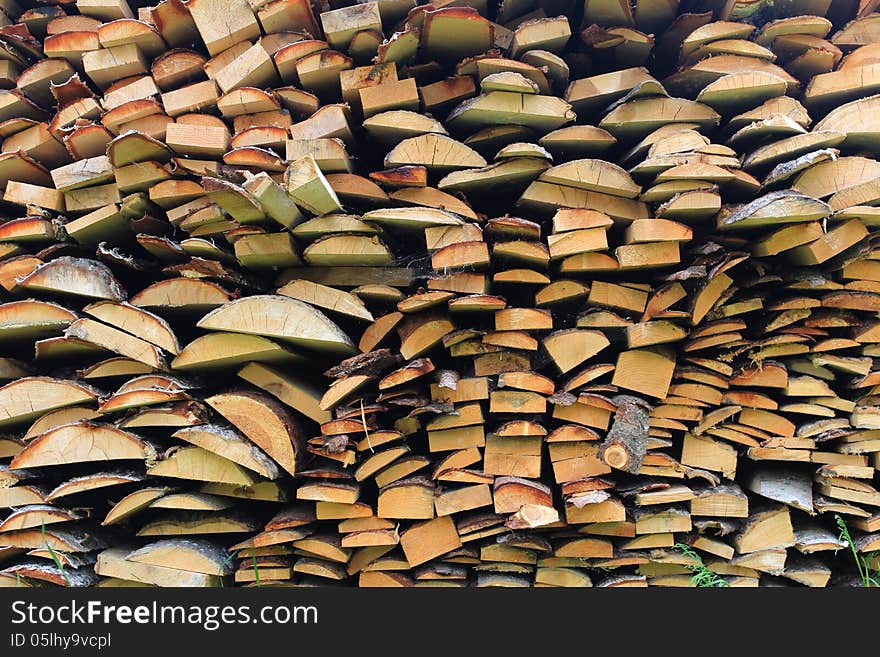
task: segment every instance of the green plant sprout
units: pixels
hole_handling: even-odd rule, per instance
[[[868,561],[862,556],[857,551],[852,538],[845,521],[839,514],[835,514],[835,519],[840,531],[838,539],[846,544],[850,549],[863,587],[880,587],[880,571],[876,572],[872,575]],[[835,550],[835,554],[841,549],[839,548]]]
[[[259,568],[255,552],[252,548],[252,561],[255,574],[255,584],[258,588],[261,586]],[[230,565],[232,560],[245,548],[240,548],[230,552],[224,559],[224,565]]]
[[[71,587],[72,586],[69,578],[67,574],[63,563],[49,543],[46,534],[45,523],[42,523],[41,532],[43,539],[52,559],[63,578],[67,587]]]
[[[697,587],[703,588],[728,587],[730,586],[729,582],[712,571],[706,566],[698,553],[689,546],[683,543],[677,543],[673,546],[696,562],[691,564],[682,564],[694,573],[691,582]]]

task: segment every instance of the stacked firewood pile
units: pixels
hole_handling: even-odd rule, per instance
[[[357,4],[302,0],[164,0],[152,8],[121,0],[0,1],[0,348],[0,585],[223,585],[688,586],[700,566],[733,586],[858,585],[858,570],[880,566],[880,231],[880,25],[876,0],[641,0],[376,1]]]

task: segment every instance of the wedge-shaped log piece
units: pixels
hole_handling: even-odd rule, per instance
[[[331,173],[326,176],[328,182],[339,198],[341,203],[351,205],[373,207],[386,204],[389,196],[374,182],[368,178],[354,174],[344,173]]]
[[[645,220],[643,219],[633,221],[626,229],[626,244],[635,244],[655,242],[686,242],[691,240],[693,236],[693,231],[690,227],[677,222],[659,218]]]
[[[337,213],[314,218],[304,222],[295,227],[292,232],[295,237],[304,241],[313,241],[327,234],[344,233],[374,235],[382,231],[378,228],[360,220],[357,216]]]
[[[567,329],[550,334],[542,340],[542,344],[550,357],[562,373],[568,372],[591,358],[611,344],[602,332],[598,331],[578,329]]]
[[[175,432],[174,437],[218,455],[272,480],[277,479],[280,475],[278,468],[274,462],[259,448],[233,429],[218,425],[199,425],[192,427],[186,427]]]
[[[441,190],[473,195],[500,193],[505,189],[521,189],[536,178],[549,167],[549,163],[541,159],[530,157],[520,157],[503,160],[478,169],[470,169],[451,172],[438,182],[438,186]]]
[[[102,549],[107,546],[105,540],[88,527],[80,527],[68,529],[52,527],[48,529],[31,529],[9,532],[4,535],[3,539],[5,546],[32,549],[50,549],[60,553],[84,553]]]
[[[49,171],[42,165],[20,151],[0,154],[0,179],[7,180],[13,180],[41,186],[53,186],[53,181]]]
[[[200,314],[229,302],[233,296],[219,285],[213,282],[182,277],[160,281],[145,288],[130,298],[131,305],[146,308],[151,308],[159,312],[176,311]]]
[[[153,460],[156,455],[154,449],[135,435],[106,424],[97,424],[90,421],[79,421],[54,428],[30,441],[24,450],[12,461],[11,466],[17,469],[58,465],[73,463],[113,461],[126,460]]]
[[[112,166],[117,168],[140,162],[151,161],[167,161],[172,155],[171,151],[163,142],[133,130],[124,133],[114,138],[107,147],[107,156]]]
[[[389,198],[402,204],[428,207],[438,209],[443,209],[470,219],[476,220],[477,216],[471,208],[463,201],[455,196],[431,187],[423,187],[421,188],[404,188],[390,193]],[[456,173],[452,173],[438,184],[442,184]]]
[[[24,377],[16,380],[0,388],[0,426],[19,424],[34,420],[43,414],[49,411],[79,404],[90,404],[96,402],[100,392],[91,387],[72,380],[55,379],[48,377]]]
[[[549,183],[536,180],[523,192],[516,206],[525,211],[533,212],[537,214],[551,216],[561,208],[590,209],[605,213],[617,222],[628,223],[636,219],[644,219],[650,216],[648,205],[638,200]]]
[[[284,181],[287,192],[294,200],[298,206],[316,215],[321,215],[342,211],[342,206],[335,192],[319,168],[313,156],[309,154],[291,163],[285,172]]]
[[[115,243],[128,240],[130,233],[130,229],[127,218],[119,210],[119,206],[114,203],[99,208],[87,214],[72,220],[65,224],[64,228],[68,235],[81,244],[94,247],[103,241]]]
[[[359,390],[370,381],[373,377],[366,375],[352,375],[334,381],[327,389],[321,398],[319,406],[322,410],[329,411],[337,406],[348,397]]]
[[[14,484],[11,483],[0,490],[0,508],[16,508],[32,504],[43,504],[46,500],[47,490],[37,485],[29,485],[20,481]]]
[[[541,137],[538,143],[558,158],[562,159],[566,156],[571,157],[594,157],[610,148],[617,140],[605,130],[592,126],[578,125],[565,127],[553,131]]]
[[[216,55],[244,40],[259,38],[261,34],[260,26],[247,0],[218,1],[220,0],[191,0],[185,6],[191,16],[210,55]]]
[[[746,554],[773,548],[785,548],[795,544],[795,538],[792,527],[789,508],[783,505],[765,510],[759,509],[752,513],[734,537],[734,545],[739,554]]]
[[[475,9],[468,7],[449,7],[425,12],[421,32],[420,49],[431,57],[443,61],[452,61],[457,62],[464,58],[486,52],[495,45],[495,26]]]
[[[247,117],[249,115],[258,115],[251,121],[234,122],[235,132],[240,132],[243,128],[238,126],[254,127],[261,125],[275,125],[274,120],[284,120],[276,113],[282,109],[279,100],[268,91],[255,87],[243,87],[223,95],[217,102],[217,107],[225,118]],[[260,115],[264,115],[269,121],[262,123]]]
[[[64,194],[53,189],[14,181],[8,181],[3,196],[3,201],[13,204],[17,204],[25,207],[34,206],[58,212],[65,212],[65,201]],[[33,218],[23,218],[4,223],[0,238],[3,242],[12,241],[40,241],[53,239],[51,223]]]
[[[45,361],[73,359],[85,359],[91,357],[104,357],[108,352],[102,347],[93,343],[78,338],[66,336],[61,336],[38,340],[34,344],[35,361]]]
[[[286,228],[290,228],[303,221],[303,216],[293,199],[265,172],[261,172],[251,177],[243,184],[243,188],[253,196],[257,201],[266,215]]]
[[[36,292],[78,296],[96,299],[107,299],[122,302],[126,297],[125,291],[115,278],[109,268],[101,262],[68,256],[61,256],[39,266],[30,273],[17,281],[18,286],[25,290]]]
[[[541,174],[539,180],[551,183],[628,198],[636,198],[642,191],[640,186],[636,184],[625,170],[612,163],[596,159],[580,159],[552,167]]]
[[[137,532],[137,536],[182,536],[206,534],[249,533],[257,531],[261,526],[256,519],[246,514],[230,510],[222,512],[188,512],[184,514],[170,513],[146,524]],[[244,486],[236,486],[240,491],[249,488]],[[222,485],[218,483],[204,485]]]
[[[558,16],[554,18],[537,19],[533,21],[527,21],[519,26],[515,32],[511,46],[511,56],[519,58],[528,51],[535,50],[544,50],[553,53],[559,53],[571,37],[571,29],[567,16]]]
[[[294,124],[289,129],[292,140],[330,138],[340,138],[347,144],[352,144],[354,140],[349,121],[350,112],[346,105],[332,104],[321,107],[304,120]]]
[[[852,148],[876,149],[880,143],[880,95],[874,95],[869,97],[850,102],[835,108],[812,128],[817,131],[829,131],[842,133],[846,135],[843,145]]]
[[[243,392],[230,392],[212,396],[205,400],[213,409],[228,420],[240,431],[290,474],[297,474],[297,457],[304,451],[301,445],[301,430],[291,413],[273,399],[259,393]]]
[[[80,377],[86,380],[95,379],[112,378],[116,377],[123,378],[151,373],[153,369],[143,364],[128,358],[119,356],[114,356],[98,362],[84,369],[79,372]]]
[[[792,249],[787,255],[793,262],[802,265],[814,265],[821,264],[842,253],[847,249],[854,246],[869,236],[868,228],[858,219],[852,219],[835,227],[813,242]]]
[[[814,514],[812,487],[812,480],[808,473],[785,466],[775,466],[761,465],[747,476],[744,483],[745,487],[757,494],[774,501],[783,503],[810,514]]]
[[[452,129],[473,132],[482,127],[498,125],[522,125],[543,134],[559,128],[575,120],[576,116],[570,105],[558,97],[500,91],[492,91],[481,95],[476,98],[465,101],[452,110],[447,119],[448,124]]]
[[[217,495],[240,499],[276,502],[286,502],[293,498],[288,488],[274,481],[262,481],[252,486],[244,487],[215,483],[206,483],[201,485],[199,489],[203,494]]]
[[[200,182],[210,200],[221,208],[240,224],[260,223],[266,218],[261,204],[245,189],[232,183],[212,177],[203,177]]]
[[[126,547],[115,547],[102,551],[98,556],[94,571],[108,579],[113,578],[126,582],[134,582],[145,585],[167,587],[215,587],[223,585],[224,579],[219,576],[200,573],[128,560],[131,549]]]
[[[808,133],[800,134],[768,143],[754,150],[743,161],[743,168],[749,171],[753,171],[772,166],[784,161],[790,161],[800,156],[816,150],[833,147],[844,141],[845,134],[836,132],[815,130]]]
[[[60,191],[70,191],[84,187],[88,187],[110,182],[114,179],[114,169],[109,159],[105,154],[91,158],[78,160],[70,164],[52,170],[51,175],[55,188]]]
[[[376,236],[340,234],[326,236],[318,239],[304,249],[303,257],[310,266],[350,266],[379,267],[392,265],[395,259],[393,254],[387,246]]]
[[[160,349],[156,346],[118,329],[89,318],[80,318],[73,322],[65,331],[65,337],[79,339],[109,350],[137,361],[159,370],[168,369],[164,357]]]
[[[394,228],[416,230],[421,231],[426,228],[434,226],[453,225],[460,225],[465,223],[458,215],[442,209],[411,207],[407,208],[392,208],[373,210],[366,213],[362,216],[363,220]]]
[[[783,190],[769,193],[726,214],[720,213],[718,219],[718,228],[722,230],[730,230],[772,226],[788,223],[803,223],[823,219],[831,214],[831,208],[824,202],[792,190]]]
[[[273,395],[285,404],[298,411],[315,422],[320,424],[330,421],[331,417],[330,413],[321,409],[319,405],[324,390],[307,378],[301,376],[295,377],[281,370],[274,367],[257,362],[250,362],[237,373],[241,378]]]
[[[696,100],[726,115],[749,109],[771,98],[785,95],[787,88],[787,81],[773,72],[754,70],[744,70],[724,75],[706,85],[698,94]]]
[[[814,164],[798,175],[791,188],[804,194],[818,198],[825,198],[850,187],[870,182],[880,177],[880,162],[866,157],[852,156],[827,160]]]
[[[125,496],[116,503],[107,514],[101,524],[106,525],[116,524],[146,509],[154,502],[169,493],[171,489],[164,487],[151,487],[138,490]]]
[[[172,370],[207,370],[239,367],[248,363],[289,363],[300,362],[304,360],[302,356],[264,337],[237,333],[211,332],[192,341],[181,350],[171,364]]]
[[[612,380],[613,385],[661,399],[665,398],[669,388],[676,361],[675,355],[668,348],[660,347],[637,349],[621,352],[617,359],[617,363]]]
[[[165,142],[179,155],[191,158],[201,158],[211,160],[218,159],[229,150],[230,134],[225,126],[188,123],[181,121],[167,125]]]
[[[121,428],[137,430],[143,428],[173,428],[196,425],[205,421],[209,413],[206,408],[196,401],[184,400],[163,405],[157,405],[137,411],[116,424]]]
[[[335,288],[304,280],[292,280],[277,290],[277,294],[294,298],[320,308],[339,313],[345,316],[371,322],[375,319],[359,298],[352,294]]]
[[[148,70],[148,64],[142,52],[133,42],[126,44],[84,52],[82,60],[82,65],[86,74],[93,83],[103,90],[107,90],[115,81],[138,75],[145,74]]]
[[[430,173],[437,173],[444,174],[455,170],[487,166],[487,162],[481,155],[469,147],[443,134],[427,133],[402,140],[387,154],[384,160],[384,166],[389,167],[408,165],[418,165],[425,166]]]
[[[50,502],[65,497],[108,487],[130,484],[143,481],[145,475],[131,470],[114,470],[105,472],[100,472],[73,478],[61,483],[46,495],[45,501]]]
[[[720,117],[716,111],[704,104],[684,99],[656,96],[649,98],[638,98],[619,105],[606,114],[599,125],[617,138],[629,140],[644,137],[654,130],[670,123],[693,123],[707,130],[719,125]]]
[[[854,67],[834,71],[830,71],[815,75],[811,78],[804,95],[804,103],[811,107],[827,107],[836,105],[862,97],[880,92],[880,79],[878,79],[876,68],[872,66],[852,66]]]
[[[659,86],[657,82],[644,67],[632,67],[583,78],[572,81],[565,93],[565,98],[574,108],[578,112],[584,112],[595,111],[607,106],[625,96],[633,90],[642,86],[646,83]]]
[[[0,523],[0,532],[4,532],[39,527],[49,524],[74,521],[83,516],[74,511],[59,508],[49,505],[38,504],[24,506],[15,510]]]
[[[110,301],[102,301],[88,305],[82,311],[104,322],[127,332],[161,348],[171,354],[176,355],[181,351],[177,338],[167,321],[152,313],[127,303],[118,303]]]
[[[277,85],[279,81],[278,72],[269,53],[261,43],[257,43],[252,46],[227,63],[212,76],[214,80],[225,94],[243,87],[255,87],[264,88]]]
[[[383,143],[397,143],[411,137],[432,133],[443,135],[447,134],[445,127],[437,120],[419,113],[407,110],[389,110],[364,119],[362,125],[369,136]]]
[[[167,539],[151,543],[130,553],[126,557],[126,561],[147,564],[164,568],[176,569],[188,573],[202,573],[210,575],[226,575],[231,573],[232,567],[225,549],[219,544],[202,540],[176,539]]]
[[[408,563],[412,567],[426,562],[449,551],[459,548],[462,544],[454,522],[450,516],[442,516],[432,520],[414,525],[401,533],[400,543]]]
[[[95,410],[86,405],[66,407],[47,412],[34,422],[28,429],[23,437],[26,441],[61,425],[82,420],[96,419],[100,414]]]
[[[408,317],[396,327],[401,340],[401,355],[408,360],[419,357],[426,353],[440,342],[444,336],[453,331],[455,327],[450,320],[440,315],[426,314],[419,314]]]
[[[700,90],[710,83],[726,75],[746,71],[751,71],[774,74],[784,80],[787,86],[787,91],[793,95],[799,90],[800,82],[782,67],[763,59],[731,54],[723,54],[713,57],[708,57],[674,74],[663,81],[666,88],[671,94],[694,98]]]
[[[77,317],[76,313],[54,303],[31,299],[0,304],[0,341],[16,341],[21,340],[32,341],[61,333]]]
[[[235,504],[234,500],[227,499],[220,496],[198,492],[200,493],[170,493],[152,503],[150,508],[163,509],[173,509],[189,511],[223,511],[232,508]]]
[[[847,209],[853,206],[864,205],[871,205],[880,200],[880,177],[878,177],[857,185],[854,185],[841,190],[833,195],[828,201],[830,206],[835,212]]]
[[[196,325],[202,329],[259,335],[282,340],[301,347],[338,354],[353,354],[356,350],[351,340],[341,329],[322,313],[306,303],[280,295],[256,295],[231,301],[204,316]]]
[[[162,54],[167,47],[160,33],[150,24],[128,16],[124,18],[117,18],[104,23],[98,28],[98,36],[102,47],[108,48],[129,43],[136,45],[148,59],[153,59]]]
[[[180,479],[221,483],[242,486],[249,486],[258,482],[259,478],[253,473],[232,461],[200,447],[195,446],[173,447],[162,456],[160,460],[148,468],[148,475]]]
[[[698,27],[685,36],[681,44],[681,54],[688,54],[697,50],[702,46],[719,40],[748,38],[755,30],[754,25],[724,20],[716,20]]]

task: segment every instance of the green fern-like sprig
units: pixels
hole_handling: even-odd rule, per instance
[[[694,586],[701,588],[713,588],[730,587],[729,582],[712,571],[706,566],[698,553],[685,543],[676,543],[674,547],[693,560],[695,563],[682,564],[694,573],[691,579]]]
[[[46,533],[45,523],[42,523],[41,532],[43,539],[52,559],[63,578],[67,587],[71,587],[72,586],[69,578],[67,574],[63,563],[49,543]]]
[[[861,583],[862,587],[880,587],[880,570],[872,576],[870,567],[867,560],[858,553],[853,539],[845,521],[839,514],[835,514],[835,519],[839,529],[839,533],[838,540],[845,543],[849,547],[855,563]],[[841,549],[839,548],[835,550],[835,554]]]

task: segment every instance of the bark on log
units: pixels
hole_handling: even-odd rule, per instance
[[[612,399],[617,406],[612,425],[605,440],[599,448],[598,457],[610,467],[634,474],[638,472],[641,466],[646,452],[648,435],[650,405],[640,398],[628,395],[618,395]]]

